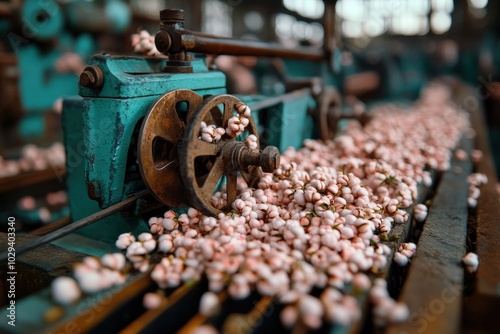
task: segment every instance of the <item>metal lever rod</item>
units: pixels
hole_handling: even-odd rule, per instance
[[[314,61],[320,61],[325,59],[325,54],[321,48],[301,47],[303,48],[288,49],[276,44],[267,43],[256,41],[241,40],[216,36],[192,31],[184,29],[184,11],[177,9],[165,9],[160,12],[161,29],[157,34],[155,38],[155,43],[158,50],[163,53],[169,56],[170,60],[186,61],[185,53],[190,51],[208,54],[221,55],[221,54],[230,55],[290,58]]]
[[[16,255],[20,254],[49,242],[53,241],[69,234],[85,226],[92,224],[117,212],[132,204],[137,200],[143,197],[149,193],[147,190],[134,196],[100,211],[73,223],[65,226],[55,231],[37,239],[32,242],[23,245],[16,249]],[[4,252],[0,254],[0,261],[5,261],[8,257],[8,252]]]
[[[300,47],[293,49],[288,49],[276,44],[255,41],[241,40],[226,38],[219,38],[193,32],[186,30],[178,30],[182,37],[184,47],[185,51],[189,51],[210,54],[239,55],[241,56],[248,55],[260,57],[274,57],[315,61],[320,61],[325,58],[324,51],[320,48]]]

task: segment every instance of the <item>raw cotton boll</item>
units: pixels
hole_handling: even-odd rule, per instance
[[[101,265],[98,259],[94,257],[88,256],[82,260],[82,262],[83,264],[90,268],[94,270],[97,270],[101,268]]]
[[[113,254],[105,254],[101,259],[101,263],[104,267],[105,266],[114,270],[121,270],[124,268],[126,261],[125,256],[121,253],[115,253]]]
[[[116,245],[117,248],[121,249],[125,249],[131,244],[135,241],[135,237],[129,233],[122,233],[118,238],[115,245]]]
[[[332,323],[338,324],[341,325],[345,325],[343,326],[350,324],[352,318],[351,311],[350,309],[342,305],[338,304],[333,304],[328,306],[327,306],[325,311],[327,320]]]
[[[220,303],[218,298],[216,294],[212,292],[208,291],[203,294],[200,300],[199,311],[203,316],[208,317],[215,315],[218,311],[220,307]]]
[[[408,308],[407,305],[401,303],[397,303],[389,310],[388,314],[388,318],[389,322],[394,323],[401,323],[407,321],[409,317],[410,313]]]
[[[296,307],[292,305],[288,305],[290,306],[287,306],[282,310],[280,314],[280,318],[283,324],[286,328],[290,328],[294,326],[296,324],[298,317],[298,311]]]
[[[476,272],[479,264],[479,262],[478,255],[472,252],[468,252],[462,259],[462,261],[466,267],[466,270],[470,273]]]
[[[51,287],[52,296],[56,302],[64,305],[68,305],[73,303],[79,299],[81,295],[80,289],[76,281],[69,277],[59,276],[52,282]]]
[[[315,329],[321,327],[321,318],[323,315],[323,307],[319,299],[316,298],[309,295],[305,295],[304,297],[299,300],[299,312],[305,325],[310,328]]]
[[[107,285],[107,282],[103,282],[102,279],[101,275],[97,272],[89,272],[79,278],[79,284],[81,288],[85,293],[92,294],[97,292],[103,289],[103,286]]]
[[[455,156],[458,160],[463,161],[467,160],[468,156],[467,152],[461,149],[457,149],[455,153]]]
[[[408,258],[399,252],[395,252],[393,258],[395,263],[396,262],[399,266],[403,267],[407,265],[409,261]]]
[[[371,282],[368,276],[362,273],[358,273],[354,275],[352,281],[353,286],[360,289],[365,290],[369,289],[371,286]]]
[[[468,206],[471,208],[476,208],[477,206],[477,199],[475,199],[472,197],[468,197]]]
[[[172,251],[174,247],[173,242],[174,241],[172,241],[170,235],[165,235],[159,238],[159,250],[165,253],[168,253]],[[170,238],[161,238],[163,237],[170,237]]]
[[[143,306],[147,309],[153,309],[158,308],[161,304],[163,299],[159,294],[150,292],[145,294],[143,300]]]
[[[143,244],[144,248],[146,249],[148,253],[151,253],[156,247],[156,241],[153,239],[149,239],[151,240],[144,241]]]
[[[409,213],[402,208],[413,208],[416,222],[424,223],[430,210],[424,205],[415,203],[421,183],[430,185],[432,180],[429,168],[444,170],[449,168],[458,142],[470,126],[469,119],[449,103],[449,93],[434,88],[423,93],[422,102],[407,110],[399,106],[389,105],[374,111],[370,121],[364,128],[355,123],[348,124],[336,139],[329,141],[305,140],[302,149],[291,148],[281,153],[281,166],[273,173],[258,173],[255,188],[242,182],[237,182],[238,194],[233,203],[228,203],[227,187],[223,186],[207,198],[221,212],[212,218],[193,208],[180,215],[169,209],[162,217],[154,217],[149,220],[150,233],[141,234],[137,241],[130,233],[121,235],[116,243],[137,271],[149,270],[150,251],[161,250],[151,258],[163,257],[150,274],[161,289],[176,288],[186,282],[207,277],[210,290],[200,300],[200,313],[210,317],[220,307],[217,292],[227,289],[232,299],[246,298],[254,291],[279,301],[284,305],[280,317],[285,326],[293,326],[298,323],[307,330],[322,328],[324,320],[347,326],[361,318],[361,307],[352,295],[369,289],[369,299],[372,304],[375,326],[408,320],[408,308],[389,297],[386,280],[376,279],[372,285],[367,273],[384,272],[390,260],[401,266],[406,266],[416,253],[416,245],[404,242],[397,251],[382,243],[395,225],[408,223]],[[102,258],[102,264],[76,265],[74,275],[86,291],[99,291],[124,281],[123,274],[114,270],[122,267],[123,255],[119,262],[113,254]],[[212,143],[238,136],[252,121],[250,109],[243,103],[235,103],[233,113],[224,126],[212,124],[215,120],[206,119],[196,137]],[[469,176],[469,204],[476,205],[480,192],[480,185],[487,181],[484,175],[475,173]],[[150,48],[153,42],[149,34],[143,33],[132,39],[142,48]],[[468,254],[463,260],[468,272],[477,269],[478,258]],[[258,137],[251,135],[244,140],[245,150],[257,151]],[[25,164],[30,168],[41,155],[37,150],[31,150]],[[0,158],[0,174],[5,173],[5,161]],[[323,291],[319,299],[311,295],[318,289]],[[214,328],[204,327],[209,332]]]

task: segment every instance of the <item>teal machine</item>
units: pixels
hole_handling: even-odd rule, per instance
[[[278,150],[285,150],[288,146],[301,147],[303,139],[322,136],[332,136],[340,115],[339,95],[331,83],[335,73],[325,65],[320,73],[308,73],[312,61],[326,59],[323,50],[307,48],[292,50],[264,43],[222,39],[185,30],[183,26],[183,12],[179,10],[163,10],[161,14],[162,26],[156,37],[156,45],[168,58],[155,58],[95,55],[80,77],[79,92],[81,97],[65,99],[63,107],[63,123],[67,162],[66,169],[69,201],[73,220],[78,220],[119,203],[144,190],[148,190],[148,194],[124,212],[118,213],[78,231],[79,238],[97,239],[112,244],[120,233],[131,231],[137,233],[149,229],[142,216],[149,218],[158,207],[163,213],[166,207],[194,206],[207,214],[215,214],[219,212],[210,202],[213,190],[225,182],[229,188],[236,171],[251,183],[258,168],[272,169]],[[278,96],[232,96],[226,94],[226,78],[221,72],[206,67],[204,54],[223,54],[269,56],[293,59],[293,64],[304,66],[304,70],[289,77],[289,92]],[[234,108],[241,101],[252,109],[252,119],[245,133],[234,139],[223,137],[218,149],[210,146],[197,147],[200,121],[225,125],[229,117],[233,116]],[[232,162],[241,148],[238,143],[250,134],[254,134],[261,140],[259,153],[251,157],[248,152],[239,153],[239,161]],[[67,241],[63,238],[56,242],[60,245],[75,249],[74,239]],[[227,169],[217,169],[221,163],[233,165],[232,172]],[[212,182],[212,189],[208,192],[202,184]],[[334,55],[324,63],[334,62]]]
[[[24,115],[19,125],[19,135],[27,141],[38,140],[46,133],[46,113],[53,109],[55,101],[60,98],[77,94],[77,83],[81,65],[87,62],[90,57],[98,49],[97,34],[123,32],[129,25],[131,18],[130,8],[123,1],[111,0],[99,3],[86,1],[24,0],[21,7],[3,6],[5,16],[0,17],[0,26],[1,38],[7,49],[16,55],[19,74],[19,88],[21,103]]]

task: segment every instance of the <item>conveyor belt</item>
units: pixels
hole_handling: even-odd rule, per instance
[[[498,289],[500,277],[498,262],[499,252],[495,241],[500,239],[500,227],[497,211],[499,199],[495,189],[496,182],[484,131],[484,123],[478,110],[471,110],[472,121],[477,134],[475,145],[473,140],[464,136],[460,143],[460,148],[470,153],[474,146],[484,152],[484,159],[474,167],[470,160],[463,161],[453,158],[449,170],[441,174],[434,173],[435,184],[433,188],[420,187],[417,203],[429,203],[429,215],[421,231],[411,216],[407,223],[395,226],[391,232],[391,241],[386,242],[394,252],[402,242],[418,241],[418,253],[408,268],[402,268],[394,264],[387,266],[385,272],[373,274],[370,278],[381,277],[388,279],[390,294],[408,304],[410,311],[410,321],[389,327],[386,332],[392,333],[428,331],[444,333],[482,329],[487,332],[495,329],[496,320],[494,313],[500,302]],[[249,297],[239,301],[233,299],[224,291],[218,294],[221,305],[220,312],[209,318],[197,313],[200,297],[207,289],[207,281],[189,282],[176,289],[170,289],[165,292],[166,297],[159,308],[147,310],[142,307],[142,297],[145,292],[156,290],[156,286],[151,280],[148,273],[130,275],[126,284],[84,299],[65,309],[64,315],[53,323],[44,325],[47,331],[57,333],[67,331],[69,327],[87,332],[121,332],[125,333],[174,332],[188,333],[201,324],[210,324],[226,333],[289,333],[304,333],[309,331],[301,323],[291,330],[284,328],[279,320],[279,312],[283,306],[277,301],[254,292]],[[49,299],[47,289],[18,302],[19,314],[30,311],[27,321],[19,321],[13,332],[25,333],[40,329],[44,312],[54,305]],[[367,293],[351,292],[362,305],[363,315],[359,321],[348,327],[325,324],[317,332],[353,333],[372,330]],[[465,178],[473,170],[487,174],[491,181],[482,190],[477,209],[469,211],[465,205],[467,201],[467,184]],[[473,276],[466,276],[460,262],[463,255],[470,250],[478,252],[480,259],[479,271]],[[28,260],[22,257],[18,261],[34,262],[33,258]],[[471,277],[474,284],[464,290],[464,286],[471,283]],[[159,256],[153,256],[152,262],[159,261]],[[388,257],[388,263],[392,263],[392,253]],[[428,309],[427,313],[422,313],[421,308]],[[320,295],[319,291],[313,291],[314,295]]]

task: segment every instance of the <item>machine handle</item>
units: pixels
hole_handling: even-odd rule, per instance
[[[210,35],[191,31],[184,29],[184,15],[182,10],[178,9],[168,9],[160,11],[161,23],[161,31],[155,36],[155,44],[159,51],[166,54],[171,58],[184,60],[183,54],[188,51],[209,54],[241,55],[265,57],[276,57],[294,59],[300,59],[312,61],[320,61],[325,59],[325,53],[321,48],[303,47],[292,49],[288,49],[276,44],[255,41],[241,40]]]

